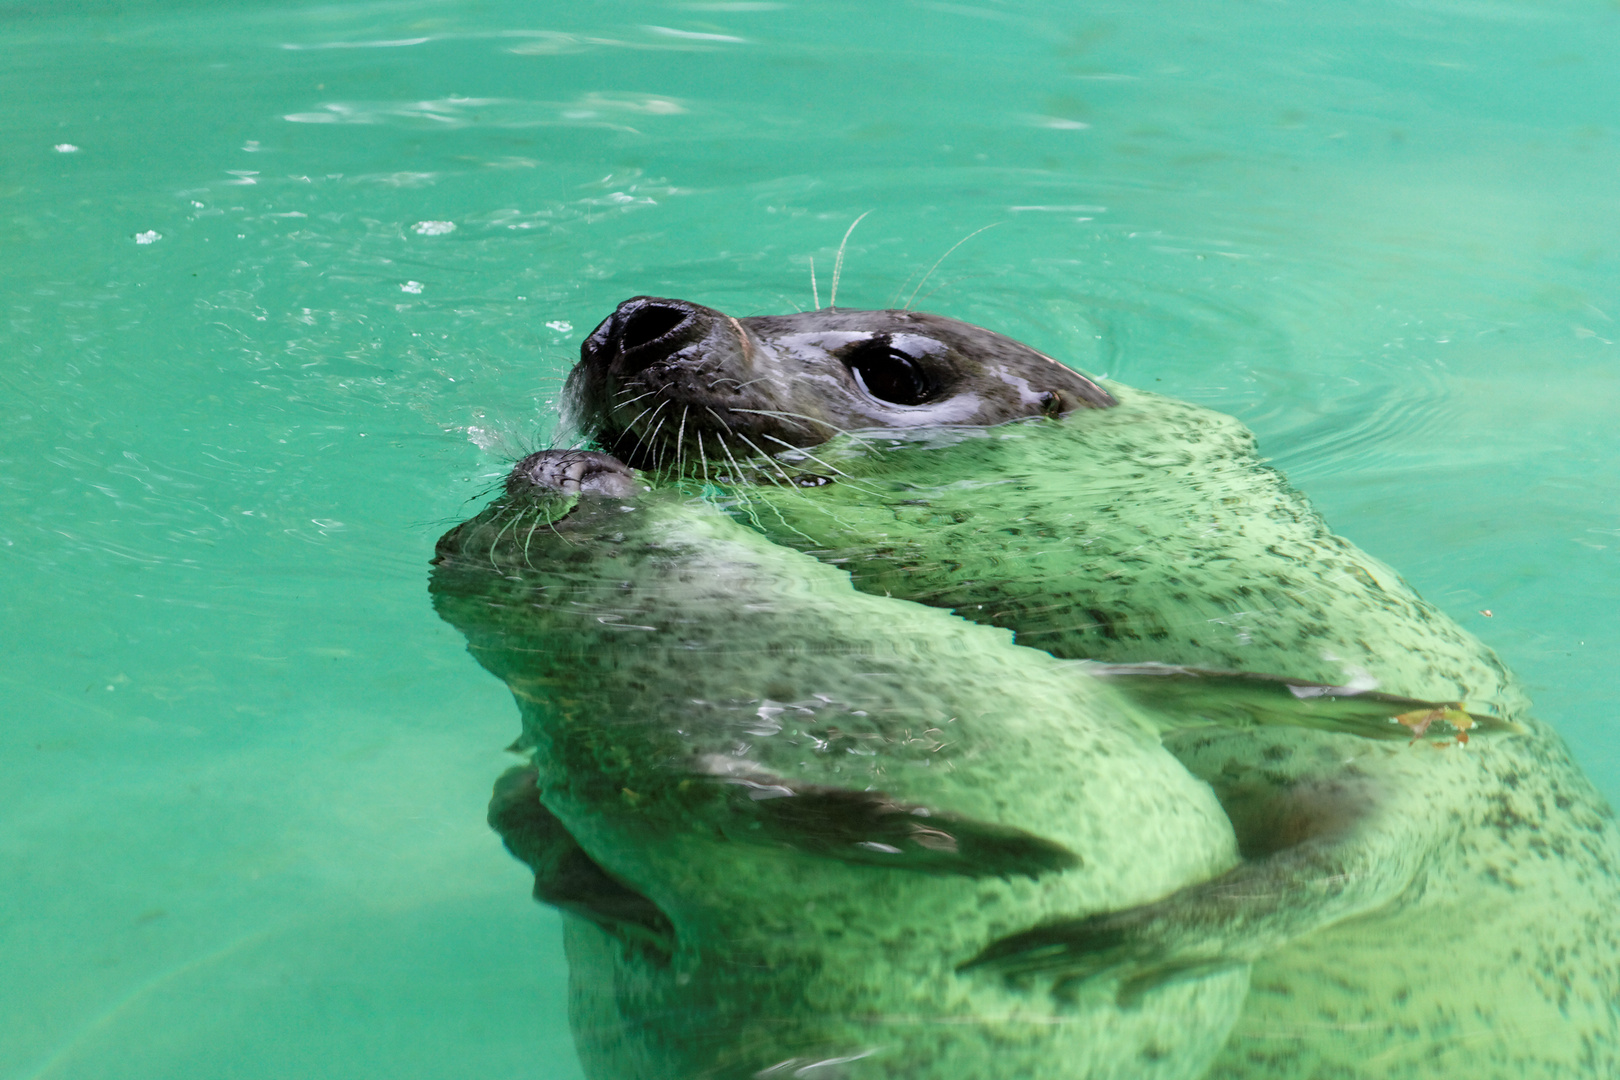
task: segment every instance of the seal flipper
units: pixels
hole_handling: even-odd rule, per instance
[[[1231,820],[1245,861],[1227,873],[1142,906],[1048,923],[993,941],[959,970],[988,969],[1016,983],[1049,978],[1055,995],[1068,995],[1087,985],[1110,986],[1122,1002],[1164,982],[1250,961],[1322,927],[1396,903],[1422,887],[1425,855],[1445,838],[1434,827],[1434,808],[1423,802],[1428,785],[1377,780],[1353,763],[1356,753],[1348,743],[1293,762],[1297,742],[1286,729],[1319,731],[1373,741],[1430,739],[1449,730],[1460,744],[1471,734],[1515,734],[1524,729],[1496,716],[1464,712],[1460,706],[1273,676],[1162,665],[1085,663],[1085,669],[1146,708],[1183,764],[1211,784]],[[1223,749],[1230,741],[1252,739],[1257,728],[1267,730],[1268,749],[1246,768],[1235,767],[1253,755]],[[1407,760],[1406,768],[1425,774],[1446,766],[1423,755]]]
[[[1151,711],[1166,731],[1208,726],[1231,727],[1298,727],[1382,740],[1403,740],[1448,735],[1465,744],[1470,735],[1523,734],[1524,728],[1494,715],[1466,711],[1462,703],[1425,701],[1351,686],[1336,686],[1258,673],[1212,670],[1154,663],[1112,664],[1084,662],[1084,669]]]
[[[533,766],[519,766],[507,771],[496,782],[488,813],[488,823],[501,837],[509,852],[535,872],[534,899],[590,921],[626,943],[641,946],[666,959],[673,951],[674,935],[671,921],[650,899],[616,881],[586,854],[559,820],[542,805],[536,785],[537,771]]]
[[[1050,922],[990,943],[960,969],[989,968],[1016,982],[1050,976],[1056,989],[1088,983],[1115,984],[1121,998],[1183,973],[1248,962],[1320,928],[1397,904],[1422,891],[1427,852],[1444,838],[1423,813],[1425,791],[1414,784],[1389,784],[1352,766],[1318,772],[1306,767],[1280,788],[1278,775],[1204,770],[1233,823],[1245,861],[1226,873],[1141,906]],[[1209,761],[1221,762],[1220,743],[1246,735],[1228,733],[1209,737],[1218,750]],[[1425,754],[1412,762],[1417,770],[1428,766]],[[1196,753],[1189,768],[1200,774]]]
[[[1048,923],[994,941],[957,970],[988,969],[1015,984],[1050,978],[1056,995],[1072,994],[1082,984],[1113,985],[1118,999],[1125,1002],[1158,984],[1256,960],[1263,954],[1324,925],[1382,906],[1400,895],[1415,877],[1408,859],[1381,859],[1364,844],[1324,837],[1242,865],[1213,880],[1178,891],[1161,900],[1137,907]]]
[[[1080,857],[1060,844],[1020,829],[897,801],[884,792],[807,784],[774,776],[736,759],[717,755],[703,762],[709,775],[721,778],[729,793],[730,825],[723,830],[730,839],[748,842],[774,842],[811,854],[843,861],[932,874],[977,877],[1024,875],[1031,878],[1080,866]]]

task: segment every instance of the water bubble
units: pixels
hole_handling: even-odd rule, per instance
[[[456,230],[457,226],[451,221],[419,221],[412,226],[412,230],[419,235],[429,236],[446,235]]]
[[[65,143],[55,144],[53,148],[56,152],[65,154],[78,152],[80,148],[73,144]]]
[[[400,284],[400,291],[411,294],[418,294],[422,293],[424,287],[423,283],[415,281],[408,281]]]
[[[573,327],[571,323],[563,320],[549,321],[544,326],[559,333],[567,333],[572,331]]]
[[[135,242],[140,245],[146,245],[154,243],[162,238],[162,234],[154,230],[147,230],[134,235]]]

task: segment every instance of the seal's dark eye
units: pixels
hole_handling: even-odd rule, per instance
[[[916,360],[879,339],[866,342],[845,354],[842,359],[862,389],[877,400],[900,405],[919,405],[936,394],[936,386]]]

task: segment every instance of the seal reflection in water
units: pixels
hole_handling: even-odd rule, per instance
[[[605,455],[547,451],[518,464],[503,499],[441,542],[436,602],[519,699],[534,770],[512,774],[498,789],[491,820],[536,873],[537,895],[568,910],[576,1031],[593,1076],[767,1075],[839,1059],[850,1076],[1590,1077],[1616,1074],[1616,858],[1612,817],[1490,651],[1412,593],[1392,571],[1329,532],[1308,504],[1256,458],[1251,435],[1227,416],[1084,378],[1007,338],[934,315],[836,310],[740,321],[680,300],[629,300],[586,341],[568,396]]]

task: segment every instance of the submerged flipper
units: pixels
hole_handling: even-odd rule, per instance
[[[704,761],[709,773],[725,785],[729,812],[724,830],[731,840],[778,843],[809,854],[851,862],[933,874],[978,877],[1023,875],[1031,878],[1080,866],[1080,857],[1059,844],[1023,830],[896,801],[884,792],[805,784],[771,775],[735,759],[717,756]]]
[[[964,972],[982,969],[1016,985],[1046,982],[1058,996],[1071,995],[1081,986],[1106,987],[1123,1003],[1157,985],[1249,962],[1320,927],[1385,904],[1398,896],[1415,871],[1410,859],[1327,836],[1245,864],[1213,880],[1175,892],[1162,900],[1129,909],[1049,922],[993,941],[957,969]]]
[[[1171,731],[1199,727],[1295,727],[1383,740],[1450,738],[1465,744],[1471,736],[1523,733],[1522,728],[1497,716],[1467,711],[1464,703],[1424,701],[1355,687],[1335,686],[1264,674],[1210,670],[1160,664],[1108,664],[1084,662],[1084,669],[1146,708]]]
[[[1120,916],[1102,916],[1046,925],[995,941],[977,956],[957,968],[962,973],[984,968],[1000,974],[1010,985],[1026,985],[1039,981],[1047,983],[1055,999],[1072,1001],[1084,991],[1094,993],[1101,989],[1127,1008],[1154,988],[1183,980],[1200,978],[1253,962],[1254,956],[1184,953],[1135,940]]]
[[[559,820],[542,805],[536,785],[537,771],[532,765],[510,769],[497,780],[488,812],[489,825],[499,834],[508,850],[535,873],[534,898],[589,921],[625,942],[650,949],[653,953],[668,956],[674,948],[673,926],[667,916],[651,900],[611,877],[585,853]]]
[[[1233,824],[1245,861],[1226,873],[1141,906],[1056,920],[990,942],[960,969],[994,972],[1015,983],[1046,982],[1059,994],[1084,986],[1109,987],[1122,1001],[1157,983],[1249,961],[1323,927],[1401,902],[1422,879],[1428,853],[1447,835],[1428,780],[1461,761],[1456,755],[1404,754],[1392,747],[1328,748],[1286,729],[1328,731],[1377,741],[1434,738],[1449,729],[1460,744],[1469,734],[1518,732],[1519,727],[1495,717],[1468,713],[1451,705],[1278,678],[1152,665],[1086,667],[1134,699],[1164,726],[1166,741],[1191,772],[1211,784]],[[1364,755],[1383,764],[1358,765]]]

